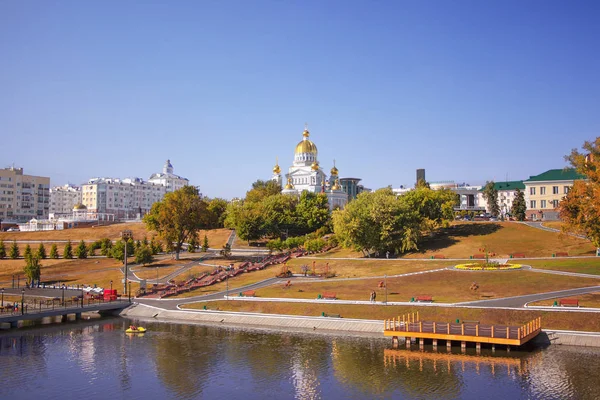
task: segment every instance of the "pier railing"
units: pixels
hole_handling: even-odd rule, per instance
[[[472,323],[467,322],[459,323],[446,323],[427,321],[421,321],[418,313],[407,314],[394,318],[384,320],[384,331],[420,333],[426,333],[444,335],[454,335],[495,338],[514,339],[519,340],[539,331],[541,328],[541,316],[521,326],[515,326]]]

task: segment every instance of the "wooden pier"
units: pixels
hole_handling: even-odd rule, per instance
[[[398,347],[398,337],[405,337],[407,348],[410,348],[411,340],[419,339],[419,345],[423,348],[425,339],[431,339],[434,347],[437,348],[438,340],[444,340],[447,347],[451,347],[453,341],[461,342],[461,346],[464,350],[468,342],[475,343],[478,351],[483,343],[492,344],[492,349],[495,350],[495,345],[506,345],[509,351],[511,346],[521,346],[539,334],[541,330],[541,318],[537,318],[521,326],[496,325],[482,324],[478,322],[448,323],[425,321],[420,321],[418,312],[384,320],[384,335],[392,337],[393,347]]]

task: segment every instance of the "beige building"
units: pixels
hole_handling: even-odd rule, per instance
[[[525,186],[525,198],[527,207],[526,214],[526,218],[534,221],[539,220],[543,221],[548,220],[557,220],[559,216],[557,209],[559,202],[567,195],[575,180],[585,179],[585,176],[579,174],[573,169],[553,169],[536,176],[532,176],[523,182]]]
[[[75,205],[81,203],[82,196],[81,188],[67,184],[68,185],[54,187],[50,189],[50,214],[66,214],[71,213]]]
[[[166,187],[162,185],[146,182],[139,178],[116,179],[110,178],[91,178],[87,184],[82,185],[82,203],[90,213],[101,213],[112,214],[118,219],[128,219],[141,217],[150,211],[153,203],[162,200],[166,192]]]
[[[175,191],[180,189],[189,184],[189,179],[173,174],[174,169],[172,164],[171,164],[170,160],[167,160],[163,167],[162,173],[156,173],[151,175],[148,181],[149,183],[158,184],[165,186],[167,193]]]
[[[0,169],[0,218],[3,223],[12,222],[26,222],[32,219],[43,219],[48,218],[50,197],[49,191],[50,187],[50,178],[23,174],[23,168],[18,168],[11,167]]]

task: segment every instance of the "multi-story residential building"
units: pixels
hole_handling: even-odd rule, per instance
[[[87,183],[82,186],[82,204],[87,207],[88,212],[93,213],[100,213],[113,214],[117,219],[141,217],[149,212],[154,203],[161,200],[166,192],[166,187],[160,184],[146,182],[139,178],[116,179],[110,178],[92,178]]]
[[[50,213],[55,214],[67,214],[72,212],[74,206],[82,202],[82,195],[81,188],[79,187],[66,184],[67,185],[54,187],[50,189]]]
[[[585,179],[585,176],[577,173],[575,169],[569,168],[567,169],[555,169],[549,170],[539,175],[533,176],[523,182],[525,187],[525,197],[527,208],[526,217],[531,220],[556,220],[560,217],[557,208],[559,203],[569,191],[575,180]]]
[[[50,178],[23,174],[23,168],[8,167],[0,170],[0,220],[7,222],[25,222],[35,218],[47,218],[49,214],[49,208],[50,196],[49,192],[50,184]]]
[[[173,173],[173,167],[169,160],[167,160],[163,167],[162,173],[156,173],[151,175],[148,182],[158,185],[162,185],[166,188],[166,192],[172,192],[177,190],[189,184],[189,179],[181,177]]]

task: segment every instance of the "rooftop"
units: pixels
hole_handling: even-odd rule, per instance
[[[523,182],[552,181],[565,181],[581,179],[587,179],[584,175],[577,173],[575,169],[571,168],[566,168],[564,169],[555,169],[549,170],[541,174],[534,176],[529,176],[531,177]]]

